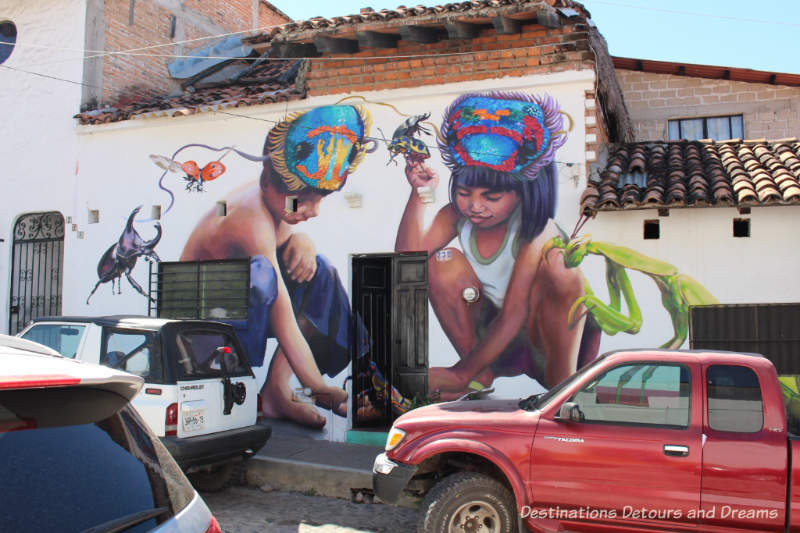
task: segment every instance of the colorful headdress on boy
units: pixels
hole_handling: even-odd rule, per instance
[[[290,192],[297,191],[306,187],[334,191],[341,188],[349,174],[353,172],[363,159],[366,152],[365,139],[369,133],[371,118],[367,110],[359,106],[343,105],[320,106],[304,113],[295,113],[274,127],[267,136],[265,150],[270,156],[274,170],[279,173]]]
[[[556,101],[549,96],[530,95],[518,93],[490,92],[466,94],[456,99],[446,110],[440,131],[439,146],[445,164],[454,172],[494,172],[512,175],[521,179],[535,179],[540,169],[553,162],[555,150],[565,143],[567,134],[563,127],[563,118]]]

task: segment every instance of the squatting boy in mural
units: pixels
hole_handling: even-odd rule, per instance
[[[347,394],[342,388],[326,385],[321,374],[335,376],[347,366],[350,360],[351,327],[349,299],[335,270],[324,257],[315,254],[314,245],[308,237],[291,229],[294,225],[318,215],[320,203],[326,195],[340,189],[348,176],[359,164],[365,153],[364,139],[368,134],[370,120],[365,110],[355,106],[339,105],[321,107],[290,117],[273,128],[267,136],[263,153],[268,156],[258,181],[240,187],[226,198],[227,216],[221,218],[213,211],[203,216],[190,236],[181,255],[181,261],[242,258],[251,257],[251,283],[246,334],[242,335],[253,365],[262,366],[268,337],[277,337],[278,347],[272,358],[262,393],[264,416],[290,419],[306,426],[323,427],[325,420],[313,405],[295,401],[289,382],[293,371],[304,387],[310,388],[318,405],[332,409],[342,416],[346,416]]]
[[[561,233],[554,222],[558,175],[554,159],[555,152],[567,139],[557,102],[551,98],[512,93],[465,94],[454,101],[446,111],[440,131],[439,146],[445,164],[450,170],[450,202],[437,213],[429,229],[424,228],[425,203],[419,193],[419,187],[436,187],[439,177],[418,158],[408,157],[405,172],[412,190],[397,232],[396,251],[428,250],[429,254],[429,294],[434,311],[461,359],[449,368],[436,367],[429,370],[429,389],[440,392],[442,399],[449,399],[470,390],[489,386],[496,377],[526,374],[549,388],[574,372],[579,364],[596,356],[600,332],[585,315],[570,323],[567,316],[573,303],[583,295],[583,277],[578,269],[567,269],[559,253],[543,261],[543,246]],[[461,294],[470,287],[478,290],[479,300],[470,306]],[[445,246],[458,236],[461,250]]]

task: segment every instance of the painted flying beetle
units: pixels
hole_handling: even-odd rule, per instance
[[[610,300],[607,305],[595,295],[588,282],[584,280],[584,294],[573,303],[568,315],[569,324],[573,324],[583,315],[578,313],[582,306],[591,313],[605,334],[612,335],[622,332],[636,334],[642,326],[642,315],[626,270],[638,271],[654,280],[661,294],[662,304],[670,316],[674,332],[673,337],[663,344],[662,348],[678,349],[688,337],[689,306],[719,303],[708,290],[690,276],[680,273],[674,265],[644,255],[628,248],[610,243],[592,241],[588,234],[576,238],[555,237],[545,244],[542,255],[547,260],[548,253],[555,249],[561,250],[566,268],[576,268],[588,254],[605,257],[606,277]],[[621,303],[624,298],[628,313],[627,317],[621,310]]]
[[[407,159],[418,160],[423,160],[430,157],[430,152],[426,144],[421,140],[415,137],[421,133],[431,135],[430,131],[422,126],[421,124],[430,117],[430,112],[425,114],[417,115],[410,117],[403,122],[394,132],[391,140],[388,144],[388,149],[390,153],[390,159],[387,165],[392,162],[396,163],[395,158],[400,154],[404,155]]]
[[[148,241],[144,240],[133,227],[133,221],[143,206],[138,206],[130,213],[125,227],[118,241],[110,246],[103,255],[97,265],[97,272],[99,279],[87,298],[86,302],[87,306],[91,297],[102,283],[112,281],[112,293],[114,289],[115,279],[117,283],[117,294],[121,294],[121,278],[123,273],[135,290],[144,296],[149,297],[131,275],[131,271],[135,266],[139,257],[144,257],[146,261],[156,261],[160,260],[154,249],[160,240],[162,233],[160,222],[153,223],[157,233],[154,238]]]

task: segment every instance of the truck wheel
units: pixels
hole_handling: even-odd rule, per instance
[[[423,514],[418,525],[418,533],[517,533],[517,524],[513,494],[503,484],[486,475],[473,472],[460,472],[446,478],[433,487],[424,500],[422,507]]]
[[[240,461],[225,464],[207,471],[199,471],[186,475],[196,490],[203,492],[218,492],[229,486],[234,485],[241,480],[244,462]]]

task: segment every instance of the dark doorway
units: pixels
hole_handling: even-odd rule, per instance
[[[369,349],[363,357],[353,359],[353,428],[386,428],[415,401],[427,396],[428,354],[427,350],[428,328],[427,255],[423,253],[405,254],[364,255],[353,257],[353,310],[363,321],[365,328],[355,327],[356,335],[367,335],[368,339],[356,339],[355,346],[369,345]]]
[[[64,224],[64,218],[59,212],[28,213],[19,217],[14,227],[11,278],[9,318],[9,335],[16,335],[29,321],[40,316],[60,315],[62,299]]]

